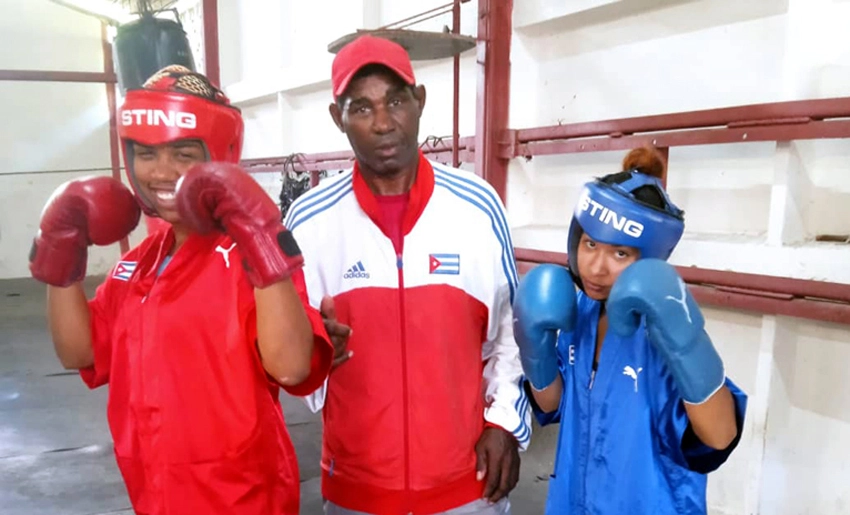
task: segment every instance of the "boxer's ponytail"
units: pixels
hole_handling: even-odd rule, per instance
[[[625,171],[632,170],[661,179],[666,175],[666,161],[660,152],[653,147],[646,146],[633,149],[625,157],[622,164],[622,169]]]
[[[622,165],[625,172],[633,170],[646,175],[661,179],[666,176],[666,161],[660,152],[653,147],[645,146],[631,150],[624,159]],[[666,204],[662,195],[655,186],[644,186],[631,191],[635,198],[641,202],[663,210]]]

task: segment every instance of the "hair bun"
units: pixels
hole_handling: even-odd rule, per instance
[[[666,162],[663,156],[657,149],[648,146],[632,149],[626,156],[623,161],[623,170],[626,171],[634,169],[641,173],[661,179],[665,176],[666,168]]]

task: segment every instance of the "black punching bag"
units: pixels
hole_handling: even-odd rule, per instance
[[[186,34],[180,22],[161,18],[157,18],[150,14],[145,14],[138,20],[122,25],[118,28],[114,43],[114,58],[119,87],[122,95],[128,90],[141,87],[148,78],[163,67],[175,64],[184,66],[193,71],[197,71]]]

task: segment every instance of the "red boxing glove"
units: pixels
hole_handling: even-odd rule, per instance
[[[85,278],[89,245],[108,245],[119,241],[128,235],[137,225],[141,214],[140,208],[132,192],[118,180],[110,177],[95,177],[69,181],[57,188],[48,200],[42,213],[39,232],[35,238],[29,255],[31,276],[39,281],[55,286],[66,287]]]
[[[218,162],[207,162],[195,166],[181,178],[177,186],[176,201],[181,220],[191,231],[206,233],[218,228],[227,233],[236,243],[243,258],[243,264],[249,279],[255,287],[262,288],[288,278],[304,264],[301,252],[292,234],[280,222],[280,211],[275,203],[256,181],[238,165]]]

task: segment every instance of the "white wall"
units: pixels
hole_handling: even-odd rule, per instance
[[[360,28],[376,28],[446,3],[441,1],[400,2],[359,0],[341,2],[326,2],[319,11],[309,2],[278,2],[274,0],[255,0],[249,3],[235,0],[221,0],[219,4],[220,39],[222,50],[222,84],[234,102],[241,106],[246,116],[246,141],[244,158],[277,156],[297,152],[316,152],[348,149],[347,139],[333,125],[327,108],[332,99],[330,91],[331,64],[334,56],[326,50],[331,42]],[[421,127],[422,138],[429,135],[444,136],[451,134],[452,104],[451,59],[413,63],[418,81],[426,86],[428,97]],[[460,130],[464,135],[474,132],[476,81],[474,51],[468,51],[461,60],[461,89]],[[462,6],[463,33],[474,35],[477,24],[477,5],[474,1]],[[451,16],[443,16],[416,26],[416,30],[440,30],[445,25],[451,26]]]
[[[515,36],[513,66],[530,68],[535,83],[512,84],[511,127],[516,128],[656,114],[777,101],[844,96],[850,91],[850,62],[846,31],[835,22],[850,15],[849,3],[780,1],[744,2],[705,0],[685,2],[623,1],[594,2],[593,8],[544,17],[522,10],[535,3],[519,3],[515,13]],[[745,514],[850,513],[850,493],[845,462],[850,436],[849,383],[841,368],[850,350],[850,326],[708,308],[709,329],[726,361],[730,376],[751,395],[745,438],[726,466],[710,478],[709,500],[713,513]],[[850,151],[849,140],[825,140],[787,143],[758,143],[671,148],[668,185],[673,198],[686,212],[686,236],[671,260],[678,265],[850,283],[850,246],[813,242],[816,234],[850,234],[850,189],[844,179]],[[580,185],[590,177],[617,171],[625,151],[539,158],[512,163],[508,196],[518,245],[564,252],[566,229]]]
[[[4,122],[0,128],[0,217],[0,278],[29,277],[28,255],[32,239],[37,232],[41,210],[52,191],[64,182],[88,175],[111,175],[106,89],[104,84],[0,81],[0,117]],[[4,14],[0,20],[0,48],[0,69],[103,72],[100,22],[71,10],[46,1],[12,0],[3,3]],[[95,248],[90,251],[88,273],[104,274],[121,254],[117,244],[109,247]]]
[[[850,53],[841,50],[848,37],[833,21],[850,13],[850,5],[844,2],[795,2],[767,0],[760,2],[707,1],[669,2],[637,1],[606,2],[600,7],[516,27],[513,66],[532,69],[536,83],[514,86],[510,125],[515,128],[617,118],[756,103],[843,95],[850,83]],[[706,240],[745,242],[744,248],[763,254],[782,217],[771,220],[771,201],[789,172],[799,184],[794,190],[799,220],[784,222],[801,225],[798,236],[785,235],[787,244],[811,240],[817,234],[850,233],[850,189],[836,171],[850,151],[850,141],[795,142],[790,150],[793,163],[784,163],[775,143],[761,143],[671,148],[669,192],[687,213],[687,234],[673,260],[680,264],[791,276],[850,282],[850,271],[838,268],[846,248],[825,244],[775,249],[779,256],[768,263],[748,263],[751,253],[735,253],[727,245],[706,244]],[[610,172],[624,153],[597,153],[539,158],[513,164],[509,197],[515,224],[519,224],[518,244],[563,251],[566,227],[577,189],[589,175]],[[520,86],[528,97],[547,100],[532,103],[518,102]],[[515,20],[537,19],[518,6]]]

